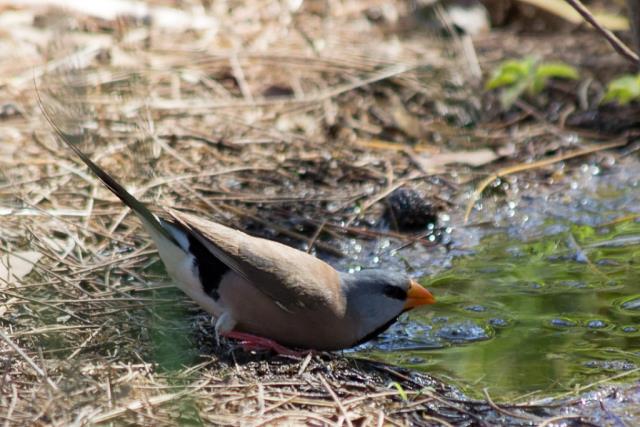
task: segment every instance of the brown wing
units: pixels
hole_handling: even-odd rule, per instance
[[[171,209],[166,209],[170,216],[193,232],[194,236],[218,258],[238,274],[254,284],[262,292],[273,299],[283,309],[290,312],[301,310],[329,310],[342,314],[345,309],[345,301],[340,289],[340,274],[328,264],[308,254],[277,242],[255,237],[217,223]]]

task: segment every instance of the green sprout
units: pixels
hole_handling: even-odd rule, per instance
[[[398,393],[403,401],[408,401],[408,397],[406,392],[400,383],[396,382],[391,382],[389,385],[389,387],[395,387],[398,392]]]
[[[498,89],[502,89],[500,97],[501,104],[503,109],[508,109],[522,94],[526,92],[530,95],[535,95],[539,93],[546,87],[548,80],[552,78],[569,79],[577,79],[579,75],[575,68],[563,63],[557,62],[540,63],[532,57],[519,60],[508,60],[504,62],[495,70],[491,79],[487,82],[485,86],[487,90]]]
[[[602,102],[615,102],[621,105],[625,105],[630,102],[640,100],[640,74],[635,75],[624,75],[608,83],[606,92]]]

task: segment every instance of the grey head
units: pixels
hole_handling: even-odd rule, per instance
[[[353,273],[341,273],[341,285],[346,298],[346,315],[357,327],[357,340],[355,344],[369,340],[385,330],[405,311],[418,306],[435,302],[433,296],[423,287],[404,273],[378,269],[368,269]]]

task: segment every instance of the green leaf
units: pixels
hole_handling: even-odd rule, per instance
[[[610,82],[607,86],[607,90],[603,99],[603,102],[609,102],[614,101],[621,105],[627,104],[632,101],[640,99],[640,74],[636,75],[624,75]]]
[[[397,382],[391,382],[388,387],[392,387],[396,388],[402,400],[406,402],[407,400],[408,402],[408,398],[406,393],[402,386]]]
[[[520,76],[515,73],[507,72],[503,72],[498,74],[493,77],[486,83],[485,88],[489,90],[494,89],[505,86],[510,86],[519,80]]]
[[[510,72],[524,76],[529,75],[535,64],[535,60],[531,58],[526,58],[521,60],[510,60],[506,61],[501,65],[500,70],[506,72]]]
[[[577,79],[579,76],[578,71],[573,67],[563,63],[553,62],[538,64],[536,58],[530,57],[518,60],[508,60],[502,63],[493,73],[491,79],[485,84],[486,90],[497,89],[501,89],[500,99],[503,110],[511,107],[516,100],[526,91],[531,95],[535,95],[541,92],[546,86],[550,78],[554,78]]]
[[[533,59],[528,58],[523,60],[509,60],[504,62],[494,71],[491,79],[487,82],[485,86],[487,90],[495,89],[500,87],[511,86],[528,77],[531,73],[534,63]]]
[[[547,84],[548,78],[543,76],[537,75],[536,75],[533,80],[530,86],[529,87],[529,92],[533,95],[535,95],[541,92]]]
[[[576,225],[571,227],[573,235],[577,240],[581,242],[586,240],[595,235],[596,231],[593,227],[584,225],[582,226]]]
[[[529,85],[528,80],[523,80],[514,85],[503,89],[503,90],[500,96],[501,107],[505,110],[509,109],[522,94],[526,90]]]
[[[546,87],[547,83],[550,78],[575,79],[579,79],[579,73],[575,68],[567,64],[554,62],[556,63],[543,63],[538,66],[535,71],[535,75],[530,88],[530,93],[534,95],[539,93]]]
[[[538,66],[535,73],[536,77],[547,78],[579,79],[579,75],[578,71],[573,67],[569,65],[562,63],[543,63]]]

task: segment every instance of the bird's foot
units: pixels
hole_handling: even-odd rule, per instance
[[[303,357],[313,352],[312,350],[302,351],[297,351],[286,347],[273,340],[247,333],[235,331],[231,331],[220,334],[226,337],[238,340],[240,345],[245,351],[262,350],[271,350],[280,355]]]

